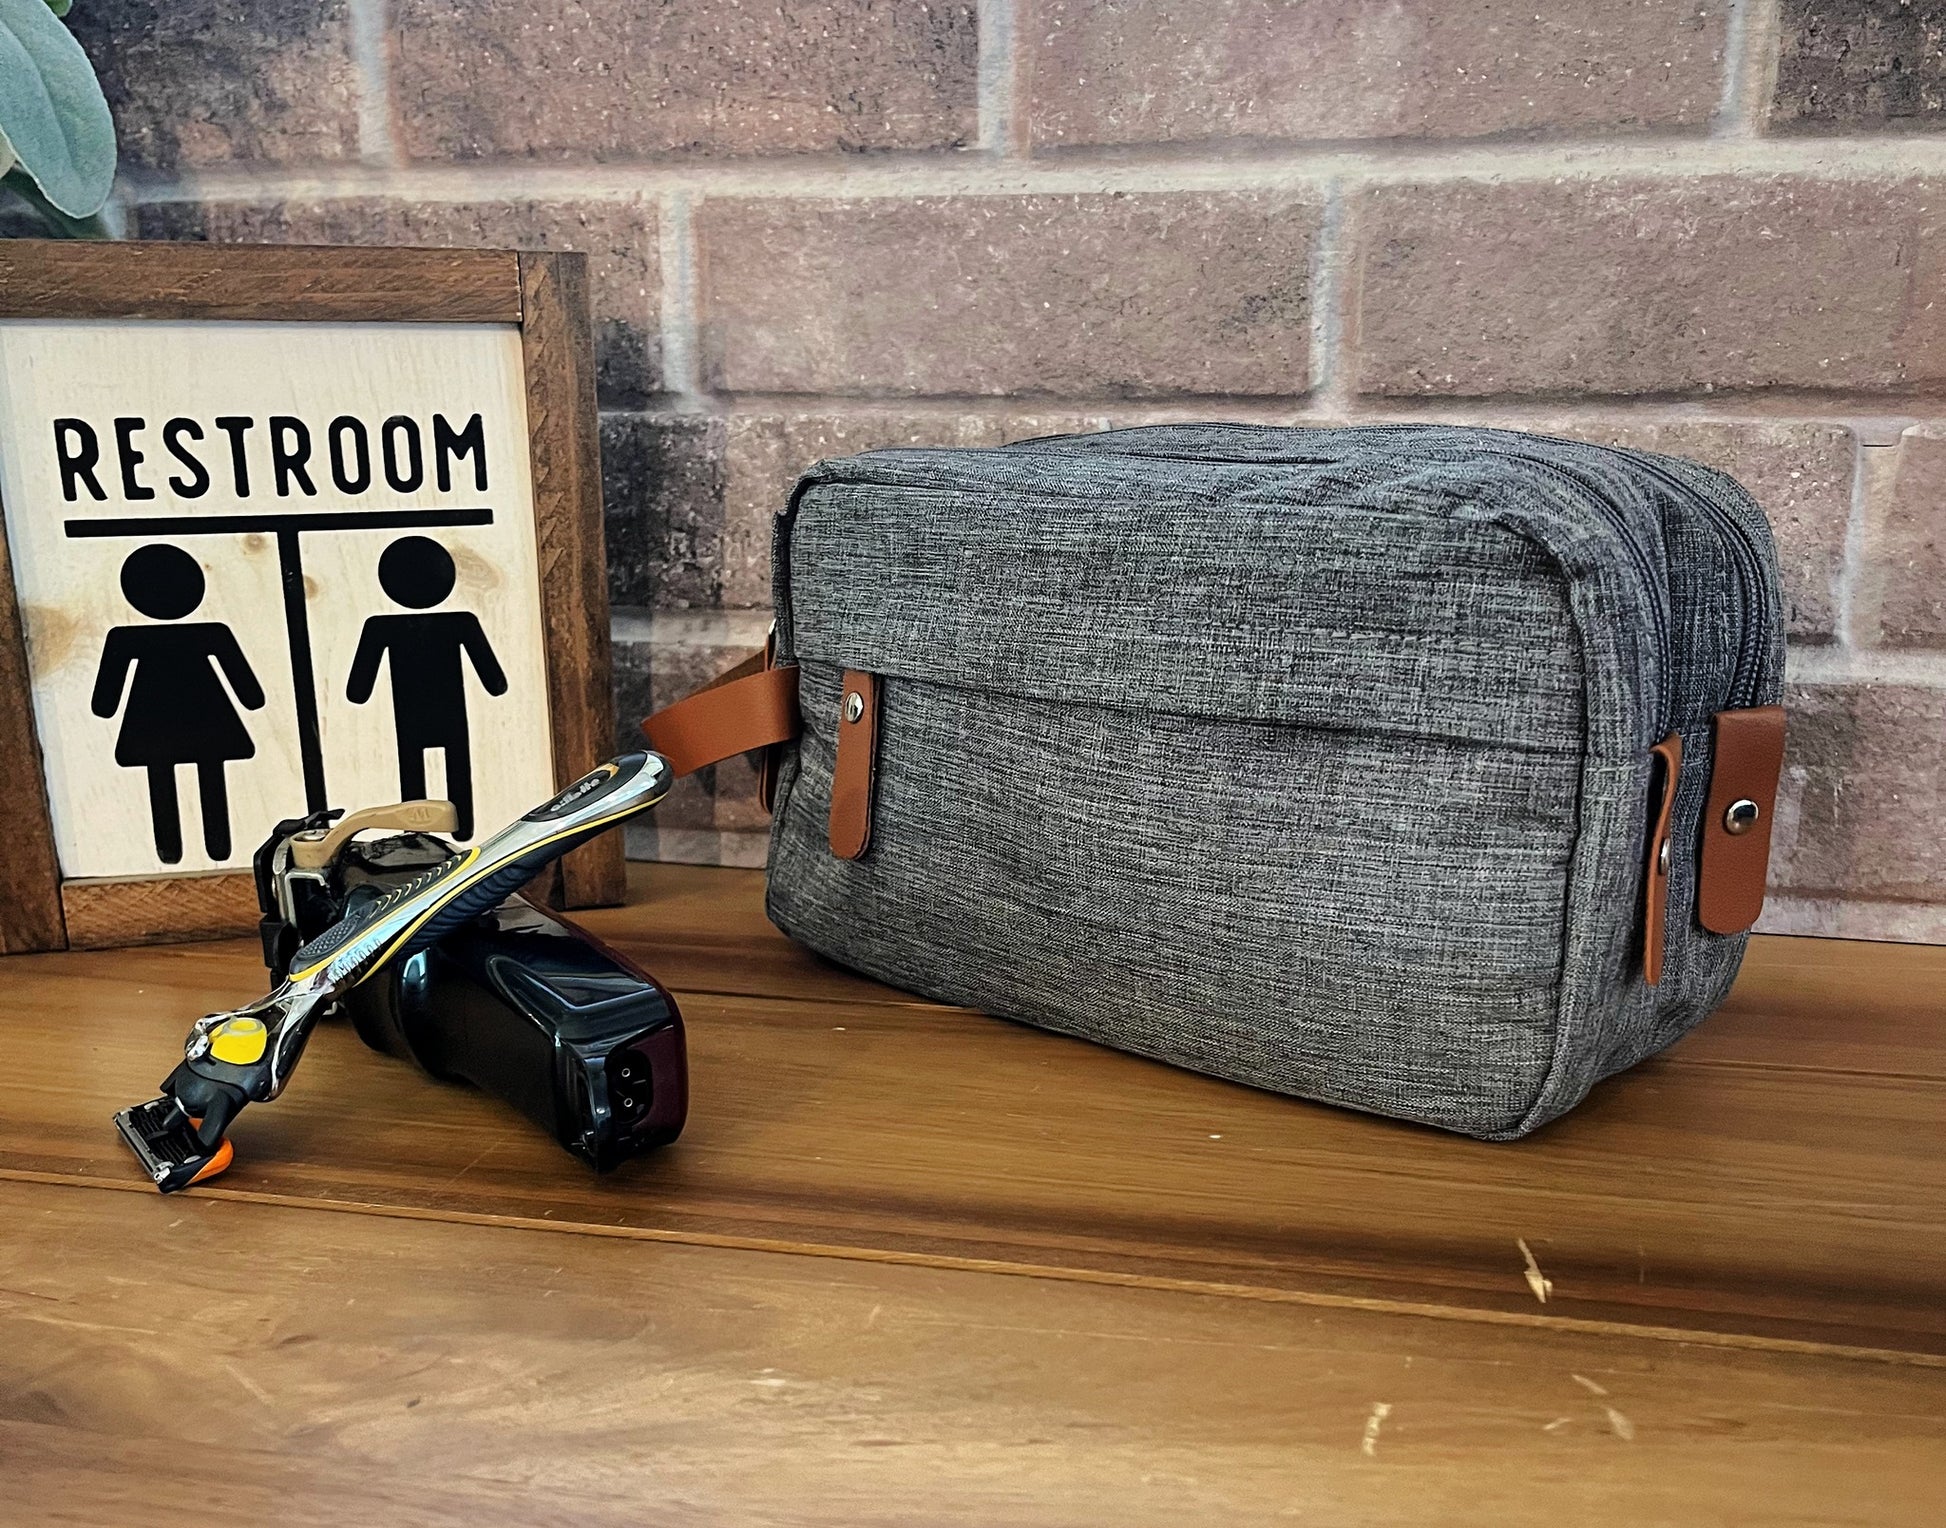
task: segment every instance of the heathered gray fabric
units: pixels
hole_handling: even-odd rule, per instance
[[[1251,1084],[1493,1138],[1522,1135],[1574,1105],[1596,1080],[1664,1047],[1722,1000],[1746,941],[1703,932],[1692,908],[1713,712],[1777,700],[1783,667],[1775,559],[1761,514],[1733,481],[1690,463],[1532,436],[1445,426],[1326,430],[1175,426],[1028,442],[1005,450],[884,451],[818,466],[778,521],[775,573],[780,658],[799,664],[804,735],[779,778],[768,908],[780,928],[828,957],[898,986]],[[869,852],[839,861],[825,842],[842,669],[882,675],[878,782]],[[1640,905],[1652,744],[1674,728],[1685,740],[1665,977],[1653,990],[1640,981]]]

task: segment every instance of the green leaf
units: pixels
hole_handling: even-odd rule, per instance
[[[57,18],[65,18],[69,13],[73,0],[44,0],[48,7]]]
[[[44,0],[0,0],[0,136],[53,208],[75,218],[88,218],[103,206],[113,185],[117,153],[113,120],[85,52]]]
[[[105,217],[99,212],[87,218],[76,218],[54,207],[22,169],[15,165],[0,181],[0,187],[16,196],[36,213],[52,238],[106,240],[116,237]]]

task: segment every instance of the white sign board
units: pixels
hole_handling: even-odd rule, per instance
[[[68,879],[241,868],[276,821],[327,806],[349,809],[401,799],[449,796],[461,805],[461,839],[490,832],[554,791],[520,331],[493,325],[137,321],[0,320],[0,482],[60,871]]]

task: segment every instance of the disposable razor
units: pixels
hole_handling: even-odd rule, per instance
[[[115,1114],[116,1127],[161,1192],[173,1192],[222,1172],[233,1158],[227,1130],[246,1103],[273,1100],[284,1090],[317,1021],[349,992],[396,961],[406,960],[494,907],[552,862],[607,829],[655,805],[673,784],[673,772],[660,754],[641,752],[610,760],[494,836],[352,910],[293,953],[286,979],[254,1004],[197,1019],[186,1040],[183,1059],[163,1083],[161,1097]]]

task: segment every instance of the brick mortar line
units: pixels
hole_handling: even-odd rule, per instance
[[[1897,449],[1859,445],[1854,451],[1853,470],[1846,521],[1837,562],[1833,605],[1835,637],[1839,650],[1846,653],[1860,647],[1856,616],[1856,594],[1864,563],[1865,525],[1873,475],[1872,450],[1877,449]]]
[[[125,189],[117,182],[102,210],[102,217],[111,237],[123,240],[129,236],[131,210],[137,205],[127,194]]]
[[[1640,423],[1828,424],[1849,427],[1863,439],[1895,437],[1911,424],[1946,413],[1946,394],[1914,393],[1902,396],[1833,391],[1826,394],[1779,388],[1669,395],[1590,394],[1568,398],[1517,394],[1458,397],[1390,397],[1380,394],[1352,394],[1344,414],[1352,421],[1406,419],[1465,423],[1486,414],[1509,421],[1596,420],[1617,417]],[[1299,399],[1298,418],[1322,417],[1320,411],[1304,409]]]
[[[700,401],[709,416],[728,420],[777,416],[869,415],[950,419],[967,415],[1003,417],[1022,414],[1141,415],[1183,420],[1221,415],[1259,422],[1303,424],[1401,421],[1468,422],[1489,415],[1506,423],[1575,420],[1676,424],[1827,425],[1847,428],[1880,447],[1894,443],[1902,429],[1946,415],[1946,394],[1893,397],[1839,393],[1827,395],[1760,391],[1666,396],[1596,395],[1556,398],[1516,395],[1457,398],[1396,398],[1348,393],[1340,404],[1312,395],[1255,396],[1175,394],[1153,397],[1008,393],[1004,395],[770,393],[705,390]],[[640,408],[604,410],[609,413],[646,416],[683,412],[673,391]]]
[[[659,311],[656,317],[660,340],[662,377],[675,412],[704,412],[709,406],[703,385],[698,341],[695,237],[691,217],[691,198],[687,192],[669,192],[658,199]]]
[[[1721,87],[1717,106],[1710,119],[1709,132],[1712,137],[1734,139],[1749,136],[1743,98],[1744,78],[1748,63],[1746,40],[1754,0],[1729,0],[1723,43]]]
[[[1946,689],[1946,650],[1903,650],[1847,648],[1835,645],[1828,647],[1791,647],[1787,656],[1786,677],[1789,683],[1816,687],[1899,686],[1929,689]]]
[[[979,50],[977,76],[978,147],[1000,160],[1018,158],[1023,148],[1018,106],[1019,66],[1017,43],[1017,0],[979,0],[976,6]]]
[[[624,826],[624,858],[637,863],[685,864],[761,871],[766,866],[769,832],[767,824],[733,828],[679,828],[657,825],[651,821],[633,821]]]
[[[1339,182],[1327,181],[1309,276],[1311,306],[1311,390],[1309,396],[1315,406],[1330,410],[1348,408],[1350,363],[1353,355],[1346,336],[1347,299],[1345,262],[1350,254],[1346,234],[1346,200]]]
[[[708,639],[715,633],[732,632],[739,641],[748,636],[753,643],[761,642],[771,619],[770,607],[742,607],[702,609],[658,610],[651,607],[617,606],[610,609],[611,640],[618,642],[659,642],[671,644]]]
[[[1403,148],[1294,146],[1261,155],[1119,155],[1092,162],[1072,156],[1001,160],[976,150],[932,155],[774,157],[734,161],[550,164],[345,165],[307,169],[209,170],[174,178],[127,177],[124,192],[132,203],[392,197],[430,201],[535,199],[595,202],[635,200],[679,189],[693,194],[817,199],[1312,189],[1343,179],[1351,191],[1372,185],[1468,180],[1519,182],[1616,178],[1679,181],[1707,175],[1786,176],[1818,181],[1883,181],[1946,176],[1946,136],[1721,139],[1700,137],[1421,146]]]
[[[348,0],[349,22],[352,58],[359,91],[356,104],[359,156],[366,164],[396,168],[405,163],[394,133],[389,42],[391,31],[388,0]]]
[[[1725,69],[1723,93],[1712,132],[1716,137],[1734,140],[1756,139],[1763,133],[1775,82],[1775,59],[1781,31],[1780,0],[1731,0],[1724,44]]]
[[[1833,891],[1799,892],[1786,889],[1770,889],[1756,932],[1784,936],[1830,937],[1921,944],[1946,943],[1946,905],[1903,899],[1848,895]]]

